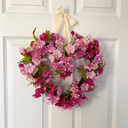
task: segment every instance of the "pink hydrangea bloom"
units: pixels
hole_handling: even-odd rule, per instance
[[[87,79],[93,79],[96,75],[94,71],[90,71],[92,72],[87,72],[86,75]]]
[[[65,49],[68,54],[73,53],[74,53],[75,49],[75,46],[69,43],[65,48]]]
[[[28,64],[24,66],[25,68],[25,72],[31,74],[32,74],[34,70],[36,67],[36,66],[31,63]]]

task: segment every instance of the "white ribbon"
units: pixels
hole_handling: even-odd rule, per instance
[[[65,13],[63,8],[61,5],[58,9],[59,13],[57,13],[54,17],[54,33],[58,33],[59,35],[60,31],[63,21],[64,19],[64,24],[63,37],[65,41],[65,43],[70,43],[71,41],[70,33],[69,28],[69,24],[73,27],[76,23],[76,21],[67,14]]]

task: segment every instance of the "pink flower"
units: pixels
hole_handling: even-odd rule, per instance
[[[54,57],[58,60],[60,59],[61,56],[62,58],[62,53],[58,50],[54,50],[53,53]]]
[[[97,39],[96,41],[95,39],[94,43],[99,49],[99,43]]]
[[[64,66],[62,66],[57,69],[63,73],[66,71],[66,67]]]
[[[52,53],[55,49],[56,48],[52,45],[54,44],[50,44],[46,47],[48,47],[48,52]]]
[[[94,71],[93,71],[86,73],[87,80],[88,79],[93,79],[96,75]]]
[[[49,78],[50,76],[50,70],[46,70],[48,71],[46,71],[41,75],[45,78]]]
[[[33,83],[37,80],[33,79],[35,78],[30,75],[26,77],[26,81],[27,80],[31,83]]]
[[[59,97],[62,93],[62,91],[61,87],[57,87],[57,94]]]
[[[37,66],[32,73],[34,76],[37,72],[38,70]]]
[[[76,33],[73,31],[71,31],[71,34],[74,35]]]
[[[80,95],[75,93],[72,93],[71,96],[77,99],[81,96]]]
[[[93,40],[91,36],[92,35],[88,35],[87,37],[86,35],[86,40],[87,38],[88,42],[92,42]]]
[[[36,85],[39,85],[43,83],[44,81],[44,79],[42,78],[37,78],[36,81]]]
[[[100,68],[99,71],[100,69],[99,74],[103,74],[104,68]]]
[[[40,40],[46,40],[47,36],[47,34],[46,33],[42,33],[42,35],[40,35]]]
[[[71,86],[71,91],[74,93],[78,92],[78,85],[77,87],[76,83],[73,83],[69,86]]]
[[[32,46],[33,48],[37,48],[41,49],[45,44],[45,41],[38,40],[37,42],[36,40]]]
[[[35,97],[33,98],[37,98],[41,97],[41,94],[42,92],[40,88],[38,88],[35,90],[35,94],[31,96]]]
[[[20,49],[20,53],[25,54],[26,53],[26,49],[23,47],[18,48]]]
[[[50,65],[51,67],[56,68],[58,67],[58,63],[56,62],[52,62]]]
[[[75,34],[76,38],[81,39],[82,37],[78,34],[77,33]]]
[[[46,80],[44,84],[48,85],[49,84],[50,84],[52,80],[53,79],[50,78],[46,79]]]
[[[20,69],[24,69],[24,64],[18,64],[18,66]]]
[[[42,89],[42,93],[46,92],[48,88],[49,87],[44,86]]]
[[[48,56],[52,64],[54,62],[55,58],[52,54],[49,54]]]
[[[31,74],[32,74],[34,70],[36,67],[35,65],[32,65],[32,63],[30,63],[24,66],[25,68],[25,72]]]
[[[89,84],[85,83],[83,83],[80,87],[83,92],[90,90],[87,88],[89,88]]]
[[[32,62],[37,66],[39,66],[41,61],[40,59],[34,58],[33,57]]]
[[[75,46],[71,44],[68,44],[65,48],[65,49],[68,54],[73,53],[74,53],[75,49]]]

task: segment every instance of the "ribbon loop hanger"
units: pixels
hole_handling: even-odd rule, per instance
[[[71,27],[72,26],[73,27],[76,23],[76,21],[74,19],[64,12],[64,10],[62,6],[61,5],[58,9],[59,12],[54,16],[54,33],[58,33],[59,35],[60,31],[60,30],[62,26],[63,21],[64,19],[64,26],[63,33],[63,37],[65,41],[65,43],[70,43],[71,41],[70,33],[69,28],[69,23]]]

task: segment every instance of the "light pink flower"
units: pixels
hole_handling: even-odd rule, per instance
[[[25,72],[31,74],[32,74],[34,70],[36,67],[35,65],[32,65],[32,63],[30,63],[24,66],[25,68]]]
[[[92,35],[88,35],[87,37],[86,35],[86,38],[88,42],[92,42],[93,40],[91,36]]]
[[[32,73],[34,76],[37,72],[38,70],[37,66]]]
[[[41,49],[45,44],[45,41],[38,40],[37,42],[36,40],[32,46],[33,48],[37,48]]]
[[[20,47],[20,49],[19,47],[20,53],[25,54],[26,53],[26,49],[24,47]]]
[[[26,51],[29,52],[33,51],[33,48],[32,47],[28,47],[27,46]]]
[[[72,93],[71,96],[77,99],[81,96],[80,95],[75,93]]]
[[[97,75],[94,73],[96,72],[92,71],[87,73],[86,74],[87,79],[90,79],[88,78],[92,79]]]
[[[52,54],[48,54],[50,55],[48,56],[52,64],[54,62],[55,58]]]
[[[58,60],[60,59],[61,56],[62,58],[62,53],[58,50],[54,50],[53,53],[54,57]]]
[[[39,66],[41,61],[40,59],[34,58],[33,57],[32,62],[37,66]]]
[[[77,86],[73,84],[71,86],[71,90],[73,93],[78,92],[78,86]]]
[[[49,44],[48,47],[48,52],[52,53],[55,49],[56,48],[52,45],[54,44]]]
[[[70,44],[68,44],[65,48],[65,49],[68,54],[73,53],[74,53],[75,49],[75,46]]]
[[[31,83],[33,83],[37,80],[33,79],[35,78],[30,75],[26,77],[26,81],[27,80]]]
[[[80,86],[80,87],[83,92],[88,91],[89,85],[90,84],[84,83]]]
[[[59,97],[62,93],[62,91],[61,87],[57,87],[57,94]]]

